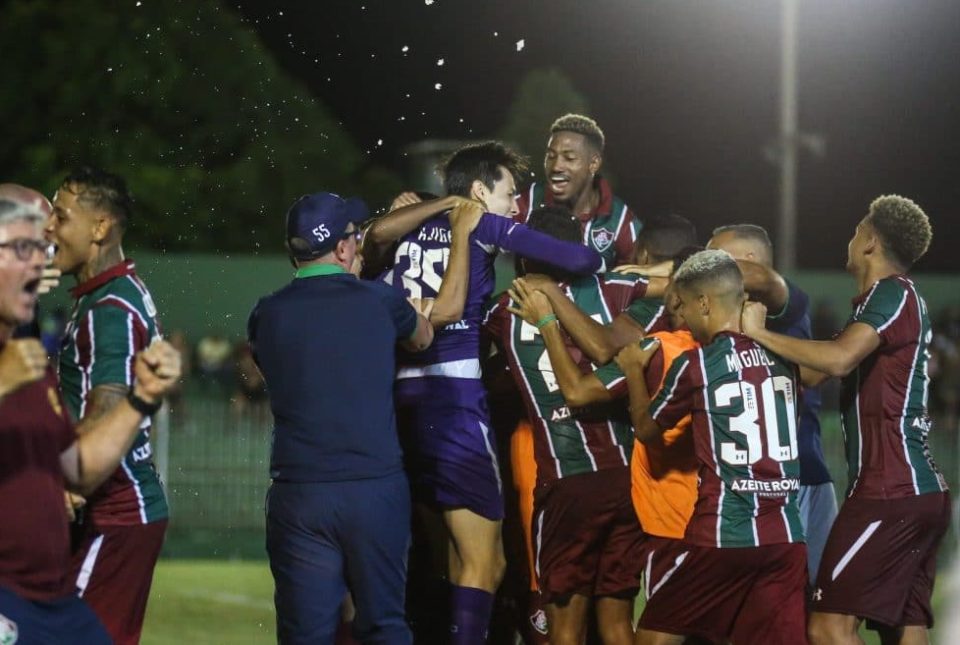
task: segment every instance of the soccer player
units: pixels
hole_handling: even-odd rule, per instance
[[[631,495],[638,519],[648,537],[644,545],[644,570],[645,594],[647,599],[671,571],[682,546],[678,543],[683,537],[697,497],[697,465],[690,428],[692,418],[688,415],[663,434],[663,441],[645,445],[638,441],[634,442],[631,460]],[[581,372],[559,334],[544,334],[543,336],[558,384],[568,405],[575,406],[603,403],[627,394],[625,377],[615,361],[588,373]],[[656,332],[647,337],[659,340],[660,348],[645,371],[649,391],[656,390],[674,360],[684,352],[699,346],[677,312],[679,301],[669,288],[664,300],[672,331]],[[549,301],[541,292],[529,290],[524,277],[514,281],[513,296],[520,314],[529,324],[554,313]]]
[[[113,642],[91,610],[75,593],[74,578],[68,576],[70,553],[67,515],[63,502],[64,486],[85,494],[93,491],[113,472],[138,435],[142,422],[159,408],[163,395],[173,387],[180,375],[179,355],[169,344],[159,341],[133,357],[131,367],[134,377],[123,399],[96,419],[86,418],[76,430],[42,346],[36,339],[11,339],[12,330],[32,317],[48,244],[43,238],[42,227],[46,216],[40,210],[7,200],[0,200],[0,514],[5,520],[0,536],[0,642],[95,645]]]
[[[133,209],[124,179],[98,169],[83,166],[66,176],[55,196],[45,232],[57,249],[53,261],[55,267],[77,279],[72,293],[77,300],[66,329],[60,354],[59,375],[69,410],[81,423],[101,417],[123,401],[133,381],[134,355],[160,336],[156,307],[147,288],[135,272],[133,260],[125,259],[121,243]],[[148,418],[126,457],[107,482],[88,500],[83,519],[83,536],[75,550],[71,570],[80,595],[90,604],[117,644],[136,644],[139,640],[155,564],[159,555],[167,525],[168,510],[164,491],[153,463],[149,436],[151,428]]]
[[[615,316],[611,324],[604,326],[586,314],[575,305],[549,276],[528,273],[524,278],[525,283],[547,294],[562,326],[591,361],[597,364],[607,364],[623,346],[641,337],[667,328],[667,317],[660,297],[668,281],[662,277],[647,276],[647,297],[635,299],[625,311]],[[696,231],[693,224],[679,215],[668,215],[652,219],[637,236],[635,256],[630,261],[637,264],[624,267],[635,274],[660,265],[668,265],[672,271],[675,255],[697,244]],[[513,479],[517,485],[522,515],[520,519],[527,543],[532,544],[532,500],[537,468],[530,450],[511,451],[511,467]],[[529,621],[534,627],[533,637],[543,633],[542,604],[538,591],[534,588],[529,597],[527,612]],[[527,440],[533,429],[525,419],[518,424],[511,438],[511,448]]]
[[[682,643],[686,635],[739,644],[790,645],[804,642],[806,561],[802,525],[796,500],[799,489],[796,426],[796,368],[740,333],[740,314],[745,298],[741,273],[735,261],[725,251],[709,250],[692,255],[677,271],[673,279],[681,315],[701,348],[687,351],[674,360],[655,398],[651,401],[644,370],[657,347],[627,346],[616,359],[627,378],[631,416],[638,440],[648,444],[659,440],[664,430],[675,427],[687,414],[692,415],[693,438],[699,467],[698,498],[684,537],[685,550],[676,557],[674,570],[651,593],[639,624],[638,643]]]
[[[545,183],[534,182],[520,195],[518,221],[525,222],[533,209],[551,205],[565,206],[575,214],[581,223],[583,242],[601,253],[609,267],[632,262],[636,238],[643,225],[623,200],[614,195],[608,181],[599,174],[602,165],[605,140],[603,132],[593,119],[579,114],[568,114],[557,119],[551,126],[544,161]]]
[[[608,364],[621,348],[649,333],[670,329],[661,297],[669,281],[668,275],[673,268],[674,258],[683,251],[695,247],[697,241],[695,225],[680,215],[668,215],[652,219],[637,237],[635,253],[630,259],[631,265],[623,268],[633,274],[661,265],[669,265],[666,276],[645,275],[648,285],[646,297],[636,300],[624,311],[615,317],[611,325],[602,325],[592,319],[571,303],[553,281],[537,275],[529,275],[524,278],[532,289],[541,290],[549,299],[561,324],[577,345],[596,365]]]
[[[936,569],[936,552],[949,523],[950,505],[946,484],[931,456],[927,439],[931,426],[927,411],[929,346],[932,334],[926,304],[906,272],[925,254],[933,235],[927,216],[915,202],[893,194],[874,199],[848,245],[847,269],[856,281],[859,295],[853,300],[853,312],[845,328],[832,340],[811,342],[763,329],[764,306],[757,304],[743,309],[744,332],[771,350],[823,376],[842,376],[841,410],[850,479],[846,498],[827,540],[816,581],[809,631],[813,643],[856,643],[858,626],[863,619],[880,632],[884,642],[927,643],[927,629],[934,623],[930,603]]]
[[[745,288],[751,300],[763,303],[770,313],[765,324],[772,331],[807,340],[812,338],[811,332],[808,295],[792,282],[784,278],[773,269],[773,247],[766,230],[759,226],[748,224],[737,224],[715,229],[707,247],[727,251],[737,261],[743,275]],[[837,511],[836,495],[830,474],[826,466],[822,452],[818,414],[821,402],[820,390],[816,387],[802,387],[800,394],[800,415],[798,429],[798,440],[801,488],[798,500],[806,538],[808,561],[808,578],[810,585],[814,585],[822,552]]]
[[[536,545],[536,569],[546,613],[551,644],[581,643],[591,601],[595,601],[599,633],[605,643],[631,643],[633,635],[632,620],[633,599],[639,587],[642,534],[630,502],[629,459],[633,435],[623,406],[582,408],[584,401],[565,401],[543,339],[553,336],[560,344],[564,342],[554,314],[531,322],[511,316],[513,297],[504,294],[489,313],[485,327],[507,357],[513,375],[523,395],[534,433],[537,487],[534,493],[534,541]],[[523,258],[520,272],[537,271],[548,273],[575,304],[607,325],[634,300],[644,296],[648,286],[643,278],[612,273],[580,278]],[[529,219],[530,226],[564,240],[578,240],[578,221],[568,211],[554,207],[535,210]],[[580,370],[589,369],[589,361],[576,349]]]
[[[424,353],[399,355],[396,394],[401,431],[411,434],[408,459],[412,462],[415,499],[440,513],[449,534],[451,633],[454,643],[472,643],[484,641],[495,591],[503,574],[504,558],[500,532],[503,513],[503,496],[480,370],[480,327],[484,305],[494,289],[494,261],[498,248],[559,264],[577,273],[591,273],[604,268],[598,253],[579,244],[561,242],[516,223],[515,183],[524,166],[520,157],[497,141],[464,146],[452,155],[442,170],[445,190],[457,199],[444,198],[416,203],[393,211],[373,224],[368,234],[374,244],[389,244],[394,237],[400,235],[393,268],[384,279],[413,298],[435,298],[442,289],[460,290],[451,280],[466,286],[463,308],[430,312],[431,321],[439,328],[433,345]],[[467,198],[481,202],[486,210],[470,237],[468,271],[448,270],[453,241],[446,209]]]

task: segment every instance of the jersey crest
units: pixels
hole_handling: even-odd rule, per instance
[[[613,243],[615,238],[614,233],[603,227],[590,231],[593,245],[598,252],[602,253],[608,249]]]

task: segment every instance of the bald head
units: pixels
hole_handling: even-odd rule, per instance
[[[33,189],[18,184],[10,183],[0,183],[0,199],[20,204],[32,209],[40,212],[44,217],[48,217],[52,211],[52,206],[50,201],[41,193]]]

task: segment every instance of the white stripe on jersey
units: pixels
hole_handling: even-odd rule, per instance
[[[684,365],[682,365],[673,382],[670,389],[664,399],[662,404],[655,410],[650,415],[652,419],[656,420],[658,416],[671,401],[675,392],[677,386],[683,374],[690,364],[689,359]]]
[[[619,238],[620,233],[624,224],[626,220],[626,216],[628,209],[625,204],[621,210],[620,217],[616,230],[614,233],[613,244],[616,248],[616,242]],[[632,237],[632,230],[631,235]]]
[[[77,346],[77,363],[80,368],[81,374],[80,410],[79,415],[81,420],[85,415],[87,400],[87,396],[91,389],[92,372],[95,360],[95,333],[94,329],[92,309],[87,312],[87,327],[89,338],[89,353],[90,359],[89,364],[85,367],[81,365],[79,353],[79,346]],[[76,337],[74,341],[76,345]]]
[[[629,460],[622,445],[618,442],[614,428],[611,420],[607,419],[605,422],[608,428],[609,435],[612,445],[617,446],[624,466],[629,465]],[[598,296],[607,322],[612,322],[613,318],[613,314],[608,306],[601,287],[601,282],[599,276],[594,275]],[[611,390],[613,385],[621,379],[618,379],[606,387]]]
[[[443,362],[422,366],[414,366],[400,367],[396,374],[396,380],[434,376],[453,378],[481,379],[481,368],[479,359],[474,358]]]
[[[521,367],[518,371],[531,400],[536,401],[535,395],[523,369],[513,340],[516,328],[518,318],[515,316],[511,316],[509,341],[508,348],[516,364]],[[558,478],[562,477],[562,473],[559,460],[556,455],[550,432],[547,430],[545,434],[551,456],[555,463],[555,468]],[[546,421],[541,413],[538,406],[534,406],[538,417],[546,426]],[[511,304],[514,304],[511,300]]]
[[[917,473],[911,460],[907,440],[907,424],[906,417],[908,405],[913,388],[913,382],[920,350],[924,343],[924,331],[922,321],[918,316],[919,337],[917,339],[917,346],[911,362],[911,367],[907,382],[903,405],[900,416],[900,425],[901,441],[905,460],[910,470],[915,495],[920,494],[917,478]],[[884,327],[888,326],[899,314],[904,307],[908,295],[905,291],[903,302],[894,317]],[[922,312],[919,300],[917,301],[918,313]],[[918,296],[915,290],[913,295]]]
[[[722,508],[724,499],[725,485],[721,474],[720,465],[720,460],[716,452],[716,443],[714,440],[714,428],[712,420],[712,416],[709,411],[710,404],[709,400],[708,381],[705,369],[705,359],[702,347],[698,347],[697,352],[699,359],[703,385],[703,390],[704,404],[710,437],[711,450],[715,465],[716,474],[720,483],[720,490],[717,509],[717,519],[715,532],[716,538],[716,547],[721,548],[721,540]]]

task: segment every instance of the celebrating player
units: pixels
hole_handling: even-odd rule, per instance
[[[651,401],[644,370],[657,347],[627,346],[617,359],[628,380],[631,415],[637,438],[646,443],[658,441],[665,430],[676,426],[688,413],[692,415],[694,445],[699,465],[698,498],[674,570],[653,589],[639,623],[638,643],[682,643],[687,634],[721,642],[791,645],[804,642],[806,561],[802,526],[796,499],[799,488],[796,427],[796,368],[740,333],[740,312],[745,299],[741,272],[727,252],[710,250],[691,255],[673,277],[680,313],[701,348],[686,351],[673,362],[655,398]]]
[[[926,304],[906,272],[925,254],[933,234],[926,214],[911,200],[892,194],[874,199],[848,245],[847,269],[857,282],[859,295],[853,300],[853,312],[844,330],[833,340],[810,342],[763,329],[764,306],[758,304],[744,308],[743,331],[769,349],[823,375],[842,376],[841,411],[849,473],[848,497],[837,517],[826,544],[816,582],[809,631],[813,643],[856,643],[859,623],[864,617],[888,642],[927,643],[926,630],[934,623],[930,600],[935,576],[937,550],[949,523],[950,505],[946,484],[930,454],[927,438],[932,425],[927,412],[929,347],[932,334]]]
[[[133,381],[134,355],[161,336],[156,307],[148,290],[135,272],[133,260],[124,259],[122,239],[132,213],[131,198],[121,177],[85,166],[67,176],[53,199],[53,211],[45,231],[49,240],[56,244],[55,267],[78,280],[72,292],[77,301],[66,329],[60,354],[59,376],[69,410],[80,421],[98,418],[123,401]],[[83,519],[83,536],[73,555],[72,571],[79,592],[101,619],[117,644],[136,644],[139,640],[154,569],[167,527],[168,509],[164,492],[153,462],[149,437],[151,426],[148,419],[125,459],[104,486],[88,500]]]
[[[534,431],[534,452],[537,474],[533,513],[536,570],[546,610],[551,643],[580,643],[591,600],[595,600],[599,632],[605,643],[628,643],[632,641],[632,606],[640,578],[642,534],[630,502],[628,464],[633,436],[624,406],[583,407],[587,401],[565,399],[545,345],[547,337],[564,344],[555,314],[532,320],[512,317],[524,296],[514,293],[501,297],[488,316],[486,328],[504,352],[523,395]],[[648,286],[643,278],[611,273],[581,279],[527,260],[521,260],[522,272],[534,270],[548,273],[575,305],[607,325],[634,300],[644,296]],[[560,239],[575,240],[579,237],[578,222],[567,210],[553,207],[533,211],[529,224]],[[575,349],[577,361],[581,370],[589,369],[589,361]],[[523,282],[516,281],[516,288],[524,292]]]
[[[450,195],[483,203],[486,210],[469,239],[468,271],[448,270],[452,240],[449,219],[445,211],[452,201],[443,198],[394,210],[372,226],[369,233],[378,244],[400,233],[393,269],[385,279],[412,298],[432,298],[458,280],[466,289],[462,310],[449,311],[431,349],[419,354],[400,354],[396,398],[403,431],[410,433],[408,458],[412,461],[415,499],[440,512],[449,533],[449,563],[451,587],[451,633],[455,643],[483,642],[492,609],[493,595],[503,574],[504,560],[500,531],[504,503],[480,370],[479,337],[482,309],[494,286],[493,262],[498,248],[562,265],[579,274],[600,270],[604,264],[597,252],[575,243],[563,243],[514,222],[516,178],[524,167],[521,158],[500,143],[490,142],[462,147],[446,163],[443,170],[444,186]]]
[[[707,247],[728,251],[737,262],[743,274],[745,288],[751,300],[763,303],[771,313],[766,320],[767,327],[773,331],[808,340],[812,337],[809,312],[809,298],[805,292],[773,270],[773,248],[766,231],[761,227],[748,224],[722,226],[715,229]],[[836,496],[831,477],[824,461],[820,439],[819,411],[821,399],[818,387],[803,387],[800,394],[800,415],[798,429],[798,440],[801,488],[798,500],[805,531],[808,557],[808,580],[812,586],[815,581],[821,555],[832,524],[837,514]]]
[[[545,183],[533,182],[520,196],[518,220],[524,223],[534,208],[555,205],[564,206],[574,213],[581,223],[583,242],[603,255],[608,267],[633,262],[634,243],[642,224],[624,201],[614,195],[608,181],[599,174],[602,165],[605,142],[604,134],[595,121],[583,115],[567,114],[553,122],[544,159]]]

